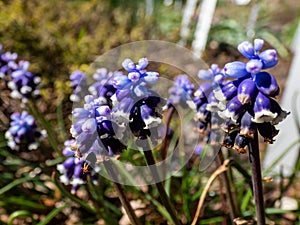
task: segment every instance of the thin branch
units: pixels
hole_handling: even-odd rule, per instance
[[[223,164],[211,175],[203,191],[199,200],[197,210],[192,223],[191,225],[196,225],[196,224],[201,213],[203,208],[203,204],[206,196],[210,187],[217,176],[226,171],[227,171],[230,161],[231,160],[224,160]]]

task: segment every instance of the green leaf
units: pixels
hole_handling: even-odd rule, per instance
[[[295,211],[299,211],[297,210],[286,210],[278,208],[267,208],[266,210],[266,214],[281,214],[290,213],[294,213]]]
[[[250,200],[251,200],[252,195],[252,191],[253,190],[249,189],[244,196],[242,200],[241,207],[241,212],[247,211],[246,210],[248,205]]]
[[[8,184],[2,188],[0,190],[0,195],[1,195],[8,191],[14,187],[27,181],[32,180],[35,178],[27,177],[23,177],[25,178],[21,178],[14,181]]]
[[[75,196],[73,195],[62,186],[63,185],[59,183],[58,179],[55,178],[53,179],[54,183],[61,192],[63,196],[64,196],[75,202],[81,206],[89,212],[95,214],[97,214],[96,210],[88,205],[88,204],[84,202]]]
[[[12,204],[24,207],[26,207],[34,209],[46,209],[47,207],[41,204],[39,204],[35,202],[28,200],[23,197],[17,196],[13,196],[11,197],[5,197],[1,203],[0,201],[0,205],[7,205],[5,206]]]
[[[13,220],[19,217],[31,217],[32,219],[32,213],[28,211],[24,210],[20,210],[16,211],[11,214],[10,215],[8,219],[8,225],[13,225]]]
[[[70,205],[67,203],[64,204],[64,205],[58,208],[53,209],[42,221],[37,224],[38,225],[45,225],[49,223],[52,219],[64,209]]]
[[[207,219],[202,219],[199,224],[210,224],[219,223],[223,221],[223,217],[215,217]]]

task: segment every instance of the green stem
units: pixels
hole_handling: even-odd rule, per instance
[[[50,124],[50,123],[46,121],[45,117],[39,111],[35,103],[29,101],[27,105],[28,105],[28,109],[33,116],[38,120],[42,127],[46,130],[48,137],[49,142],[52,148],[60,155],[62,154],[58,147],[57,140],[56,141],[57,134],[56,136],[55,131],[53,128]]]
[[[168,211],[172,218],[175,225],[181,225],[181,222],[178,220],[176,212],[164,188],[163,183],[159,181],[159,175],[157,169],[155,165],[155,161],[152,152],[149,147],[149,144],[146,144],[146,146],[144,146],[144,153],[146,160],[147,164],[149,167],[153,177],[155,181],[158,181],[155,184],[157,188],[160,195],[161,200],[163,204]]]
[[[259,152],[258,135],[257,130],[254,135],[254,139],[251,139],[249,146],[249,154],[251,166],[252,174],[252,182],[255,201],[256,210],[257,222],[258,225],[265,225],[265,212],[263,195],[262,178],[261,172],[260,157]]]
[[[112,179],[111,180],[118,194],[118,196],[128,216],[128,217],[133,225],[141,225],[141,224],[136,215],[130,204],[129,200],[127,198],[121,185],[117,182],[116,181],[118,180],[117,176],[115,172],[115,168],[113,164],[110,160],[106,160],[108,161],[104,161],[104,165],[107,171],[107,172]]]

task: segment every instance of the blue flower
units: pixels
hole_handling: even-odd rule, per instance
[[[99,167],[95,165],[95,156],[90,155],[86,160],[81,159],[75,156],[73,149],[76,142],[75,140],[68,140],[63,144],[65,144],[65,148],[63,150],[63,155],[67,157],[65,161],[61,164],[57,164],[57,170],[62,174],[60,177],[60,181],[66,185],[72,185],[71,194],[75,194],[78,189],[81,185],[85,184],[87,180],[87,177],[90,176],[91,177],[94,184],[98,184],[97,179],[98,178],[97,173],[100,169]],[[90,159],[93,158],[92,160],[87,160]]]
[[[220,104],[220,103],[216,97],[217,90],[224,86],[224,75],[222,70],[214,63],[208,70],[200,70],[198,74],[198,78],[206,80],[210,80],[210,82],[206,82],[201,84],[195,92],[194,95],[195,96],[193,100],[197,107],[197,112],[194,118],[197,122],[197,127],[195,130],[201,134],[207,134],[206,142],[212,146],[219,145],[222,135],[221,129],[222,119],[217,113],[220,109],[224,109],[224,105]]]
[[[84,96],[88,94],[87,90],[87,77],[85,73],[79,70],[76,70],[72,72],[70,76],[70,81],[71,81],[70,85],[73,89],[73,93],[71,94],[70,99],[73,102],[79,102]]]
[[[24,111],[21,113],[16,112],[11,115],[10,129],[5,133],[5,136],[8,140],[8,146],[12,149],[18,150],[22,147],[28,147],[29,150],[37,149],[39,145],[39,141],[46,135],[45,131],[41,131],[38,129],[33,116],[29,115],[27,111]]]
[[[4,78],[6,75],[10,75],[11,73],[12,72],[17,69],[18,66],[16,62],[15,62],[18,56],[17,53],[6,52],[2,52],[2,46],[0,43],[0,78]]]
[[[90,95],[84,97],[85,103],[83,108],[75,108],[72,112],[75,121],[72,125],[71,130],[70,129],[72,135],[76,140],[78,155],[84,155],[86,156],[92,153],[95,154],[96,158],[100,158],[106,155],[115,155],[121,153],[125,147],[118,139],[122,137],[122,127],[112,121],[111,110],[110,106],[106,104],[106,100],[102,97],[98,97]]]
[[[239,45],[238,49],[249,61],[246,63],[236,61],[225,65],[224,70],[225,75],[236,80],[228,81],[215,92],[215,97],[227,107],[218,114],[228,122],[224,127],[227,134],[224,141],[225,146],[235,149],[240,153],[244,153],[250,140],[254,138],[254,134],[257,130],[264,138],[265,142],[273,143],[275,137],[278,133],[274,126],[286,118],[289,113],[283,110],[274,98],[278,95],[280,90],[275,77],[271,74],[262,70],[275,66],[278,62],[276,51],[273,49],[266,50],[260,53],[264,41],[260,39],[254,39],[254,46],[249,42],[244,42]]]
[[[8,87],[12,90],[11,95],[14,98],[20,99],[24,102],[27,102],[29,98],[30,99],[36,99],[40,97],[40,93],[39,89],[41,80],[40,77],[36,76],[27,70],[29,66],[29,62],[25,61],[20,61],[17,68],[13,71],[10,73],[11,81],[8,82]]]
[[[224,66],[224,71],[226,76],[233,78],[241,78],[245,76],[249,75],[253,76],[258,73],[263,69],[274,67],[278,63],[278,59],[277,54],[275,49],[269,49],[262,52],[259,52],[263,46],[264,41],[260,39],[254,39],[254,47],[250,42],[246,41],[241,43],[238,47],[238,49],[245,57],[250,60],[246,63],[237,61],[228,63]]]
[[[12,98],[21,99],[24,104],[30,99],[36,99],[40,97],[40,93],[39,90],[41,81],[40,77],[36,76],[28,71],[29,66],[29,62],[25,61],[16,62],[18,56],[16,53],[2,52],[2,45],[0,45],[0,78],[4,78],[7,83],[8,87],[12,90],[11,95]]]
[[[179,75],[175,78],[175,82],[173,86],[168,90],[169,94],[169,97],[167,101],[167,107],[169,107],[172,105],[182,104],[182,108],[183,107],[191,106],[189,107],[196,108],[194,107],[193,107],[191,97],[192,94],[194,89],[194,85],[189,80],[187,75]]]
[[[158,111],[158,105],[161,101],[156,93],[149,89],[149,86],[157,82],[159,78],[159,73],[151,71],[145,71],[149,61],[145,58],[141,58],[136,65],[131,59],[125,59],[122,64],[123,68],[128,72],[128,75],[118,74],[113,77],[113,85],[116,89],[115,94],[111,97],[112,103],[112,111],[111,113],[115,123],[128,125],[131,131],[133,136],[139,139],[146,139],[147,137],[154,138],[158,134],[156,130],[161,122],[161,117]]]

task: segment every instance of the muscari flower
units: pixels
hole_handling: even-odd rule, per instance
[[[198,126],[197,131],[200,133],[204,133],[209,127],[211,130],[215,130],[219,129],[219,125],[221,120],[216,112],[224,108],[224,106],[220,104],[215,95],[214,90],[223,86],[224,80],[224,75],[222,70],[214,63],[208,70],[200,70],[197,76],[201,79],[208,80],[211,82],[205,82],[201,84],[195,92],[194,95],[195,96],[193,100],[197,108],[197,112],[194,119],[198,122]]]
[[[131,59],[125,59],[122,64],[123,68],[129,73],[127,75],[121,74],[115,75],[113,79],[113,85],[116,89],[115,95],[111,98],[113,101],[112,115],[116,122],[120,124],[128,124],[129,127],[132,134],[140,140],[144,140],[148,137],[155,139],[157,136],[157,128],[161,123],[161,117],[157,110],[161,100],[159,96],[153,91],[148,88],[148,86],[158,82],[159,75],[157,72],[145,71],[149,61],[145,58],[141,58],[136,65]]]
[[[100,158],[106,155],[115,155],[121,153],[125,147],[119,140],[122,136],[122,131],[121,126],[112,121],[111,115],[111,111],[110,106],[106,104],[106,100],[102,96],[96,97],[88,94],[85,98],[85,103],[83,108],[75,108],[72,112],[73,116],[76,120],[73,124],[70,131],[72,135],[76,140],[76,147],[77,155],[81,156],[85,155],[87,157],[94,154],[96,158]]]
[[[168,108],[174,105],[180,104],[184,108],[188,106],[192,108],[196,108],[191,99],[191,98],[194,88],[194,84],[192,84],[187,75],[178,75],[175,79],[174,85],[168,90],[169,94],[169,97],[167,101],[167,106]]]
[[[40,87],[41,81],[40,77],[36,76],[27,70],[30,64],[26,61],[20,61],[16,68],[10,73],[11,81],[8,82],[8,87],[12,90],[11,95],[13,98],[20,99],[25,103],[30,99],[36,99],[40,97],[40,93],[39,89]]]
[[[41,131],[38,129],[33,116],[29,115],[27,111],[24,111],[21,113],[16,112],[11,115],[10,129],[5,133],[5,136],[8,141],[8,145],[11,149],[18,150],[22,147],[28,146],[28,150],[30,150],[37,149],[39,145],[39,141],[46,135],[45,131]]]
[[[40,77],[37,76],[28,71],[29,66],[29,62],[25,61],[16,62],[18,56],[16,53],[6,52],[2,52],[2,45],[0,45],[0,78],[6,78],[4,79],[7,83],[8,87],[12,90],[11,95],[12,98],[21,99],[24,104],[30,99],[36,99],[40,97],[40,94],[39,90],[41,81]]]
[[[18,67],[15,61],[16,61],[17,57],[18,57],[17,53],[6,52],[2,52],[2,46],[0,43],[0,78],[4,78],[5,76],[10,74]]]
[[[87,77],[85,73],[79,70],[76,70],[72,72],[70,76],[70,81],[71,81],[70,85],[73,89],[73,93],[71,94],[70,99],[73,102],[79,102],[84,96],[88,94],[87,89]]]
[[[224,86],[215,91],[215,96],[221,103],[226,105],[226,109],[218,114],[226,120],[225,130],[228,134],[226,141],[225,146],[237,149],[240,153],[244,153],[249,141],[253,136],[257,129],[264,138],[265,142],[273,143],[274,139],[278,132],[274,126],[286,118],[289,113],[281,109],[280,105],[276,102],[275,98],[279,93],[280,89],[274,76],[268,72],[262,71],[276,65],[278,61],[276,50],[270,49],[259,52],[263,46],[264,41],[260,39],[254,39],[254,46],[249,42],[242,42],[238,47],[238,51],[250,60],[246,63],[238,62],[227,63],[224,68],[224,73],[227,77],[236,79],[226,82]]]
[[[201,84],[195,92],[194,95],[195,96],[193,100],[197,107],[197,112],[194,118],[197,122],[197,127],[195,130],[201,134],[207,134],[204,138],[203,143],[208,144],[214,148],[219,149],[219,145],[223,138],[223,133],[221,129],[220,130],[223,119],[220,117],[217,112],[224,109],[224,105],[220,104],[218,100],[216,99],[214,90],[221,88],[224,84],[224,75],[222,70],[214,63],[208,70],[200,70],[197,76],[201,79],[209,81]],[[195,149],[195,154],[199,156],[197,146]]]
[[[94,184],[98,184],[97,179],[98,178],[97,173],[100,169],[99,167],[95,165],[95,162],[90,162],[94,160],[84,160],[75,156],[73,149],[76,144],[76,142],[73,138],[73,140],[68,140],[64,142],[65,147],[63,150],[63,155],[67,157],[65,161],[61,164],[57,164],[57,170],[62,174],[60,177],[60,181],[66,185],[72,185],[71,194],[75,194],[78,189],[81,185],[86,183],[88,175],[89,176],[90,176]]]

